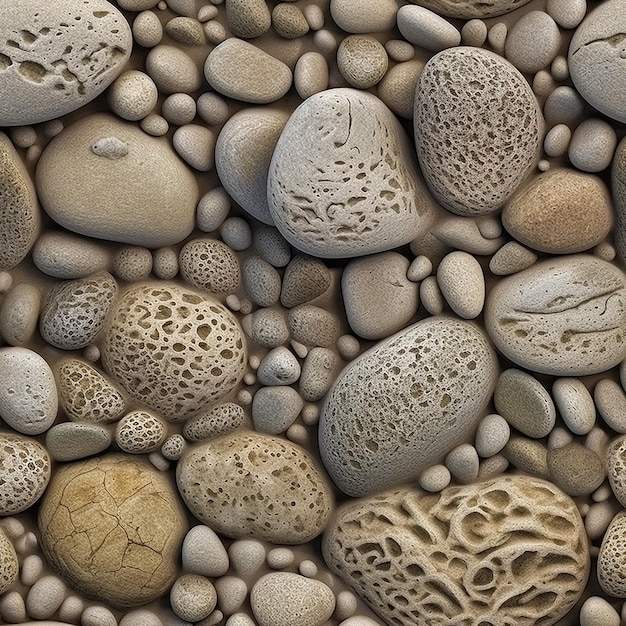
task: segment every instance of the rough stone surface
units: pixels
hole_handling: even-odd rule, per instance
[[[514,10],[527,4],[530,0],[411,0],[414,4],[418,4],[449,17],[466,19],[479,18],[487,18],[505,14]]]
[[[4,594],[13,584],[17,578],[19,569],[18,559],[13,545],[3,530],[0,529],[0,593]]]
[[[625,538],[626,534],[626,512],[621,511],[614,517],[603,538],[598,558],[597,569],[598,580],[603,591],[611,597],[626,598],[626,586],[622,573],[626,564]]]
[[[514,624],[530,626],[554,624],[576,603],[586,584],[590,566],[588,544],[581,517],[573,501],[549,482],[522,476],[508,476],[463,487],[448,487],[438,497],[426,496],[415,490],[394,491],[349,504],[340,509],[326,531],[322,546],[325,559],[330,568],[360,595],[381,618],[398,626],[460,624]]]

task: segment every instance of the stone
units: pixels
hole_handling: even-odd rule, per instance
[[[173,137],[173,146],[178,155],[188,164],[196,170],[202,172],[208,172],[214,167],[214,153],[216,138],[214,134],[211,130],[200,124],[184,124],[175,131]]]
[[[511,433],[509,424],[505,418],[498,414],[489,414],[482,418],[478,424],[475,436],[475,446],[478,453],[481,457],[485,458],[493,456],[499,453],[504,447],[508,443]]]
[[[51,457],[56,461],[64,462],[78,460],[104,452],[112,443],[111,435],[107,429],[100,425],[87,422],[63,422],[53,426],[46,432],[46,448]]]
[[[626,20],[626,6],[619,0],[608,0],[590,11],[575,32],[570,42],[568,56],[571,79],[577,91],[589,104],[602,113],[619,122],[626,123],[626,104],[619,95],[626,86],[626,73],[623,68],[622,59],[625,44]]]
[[[570,431],[576,435],[586,435],[594,427],[596,419],[596,409],[593,398],[584,383],[579,379],[566,377],[555,380],[552,387],[552,396],[559,414]]]
[[[611,165],[617,144],[617,136],[612,126],[607,122],[598,118],[589,118],[580,123],[574,131],[568,150],[568,157],[573,166],[580,170],[593,173],[603,171]]]
[[[577,443],[573,442],[562,447],[554,448],[548,452],[547,461],[551,479],[557,486],[570,496],[578,496],[589,495],[601,485],[605,478],[605,472],[603,462],[595,452]]]
[[[587,11],[587,4],[586,0],[548,0],[546,7],[546,11],[563,29],[572,29],[577,27],[583,20]]]
[[[329,568],[357,593],[384,621],[404,626],[427,623],[431,625],[510,622],[519,625],[554,624],[572,608],[583,592],[590,569],[589,547],[582,519],[573,501],[550,482],[524,476],[505,476],[467,486],[448,487],[435,497],[407,488],[348,503],[339,509],[323,536],[322,551]]]
[[[439,52],[444,49],[458,46],[461,42],[461,35],[455,26],[438,14],[422,6],[404,5],[397,12],[397,25],[400,32],[407,41],[433,52]]]
[[[494,344],[503,355],[518,365],[533,371],[558,376],[575,376],[595,374],[608,370],[622,361],[626,355],[626,346],[622,340],[626,329],[625,276],[618,267],[588,255],[581,254],[554,258],[537,263],[528,269],[499,281],[489,294],[485,309],[485,327]]]
[[[625,560],[626,552],[624,548],[624,531],[626,524],[626,512],[620,511],[615,516],[611,522],[603,538],[597,562],[597,575],[600,586],[605,593],[613,597],[626,598],[626,587],[622,574],[626,565]]]
[[[175,17],[169,20],[165,26],[165,33],[176,41],[185,45],[194,46],[204,45],[206,42],[201,23],[197,19],[190,17],[183,16],[181,17]]]
[[[82,421],[98,423],[111,423],[120,418],[127,411],[127,400],[124,394],[106,375],[89,363],[77,358],[66,358],[57,362],[53,368],[58,385],[60,405],[69,418],[77,422]]]
[[[487,18],[502,15],[512,11],[527,4],[530,0],[419,0],[419,4],[448,17],[465,19],[478,18]]]
[[[265,0],[229,0],[226,4],[226,18],[234,36],[245,38],[256,38],[269,30],[272,21],[270,11]]]
[[[27,348],[19,347],[0,347],[0,378],[3,382],[0,388],[0,416],[8,426],[21,433],[28,435],[40,435],[51,427],[56,417],[58,408],[58,394],[52,371],[45,359],[37,353]]]
[[[155,83],[160,94],[185,93],[192,93],[200,89],[202,82],[202,75],[192,58],[181,48],[169,45],[159,44],[150,50],[145,61],[145,65],[147,73]]]
[[[153,271],[156,277],[165,280],[171,280],[177,276],[179,270],[178,253],[173,247],[164,247],[155,250],[152,256],[153,264]]]
[[[137,70],[128,70],[116,78],[108,91],[108,100],[111,110],[117,115],[123,119],[131,121],[138,121],[146,117],[156,106],[158,99],[158,92],[157,87],[153,80],[145,73]]]
[[[53,346],[66,350],[74,350],[83,348],[94,342],[104,327],[106,318],[117,295],[118,287],[114,277],[107,272],[101,272],[84,278],[61,282],[46,293],[42,304],[39,322],[39,328],[42,338]]]
[[[320,626],[331,617],[335,608],[335,596],[329,587],[322,582],[293,573],[285,572],[275,572],[264,575],[255,583],[250,592],[250,602],[254,616],[260,626]]]
[[[437,269],[437,282],[444,298],[455,314],[464,319],[473,319],[479,316],[483,308],[485,297],[485,281],[482,269],[476,258],[467,252],[457,250],[446,255],[441,261]]]
[[[253,302],[261,307],[269,307],[277,303],[279,299],[281,291],[281,277],[277,270],[268,262],[257,256],[250,256],[243,261],[242,268],[242,273],[243,283],[248,295]]]
[[[509,275],[526,269],[532,265],[537,261],[537,254],[515,241],[510,241],[500,248],[492,258],[489,263],[489,269],[493,274],[501,276]]]
[[[267,179],[272,155],[279,137],[288,119],[287,113],[279,109],[269,107],[245,108],[234,114],[223,126],[218,136],[215,149],[215,166],[221,182],[227,192],[246,212],[265,224],[274,224],[268,205],[267,192]]]
[[[330,388],[335,378],[338,361],[336,353],[329,348],[319,347],[313,347],[308,353],[304,360],[299,381],[299,391],[302,399],[308,402],[316,402],[322,399]]]
[[[230,615],[234,614],[241,609],[248,596],[248,586],[244,580],[236,576],[222,576],[215,584],[218,595],[218,606],[221,612],[225,615]]]
[[[420,321],[371,348],[349,364],[338,377],[326,397],[319,422],[319,443],[322,460],[331,477],[339,489],[351,496],[360,496],[415,479],[428,467],[440,461],[445,454],[471,436],[493,391],[498,369],[496,358],[486,337],[472,323],[448,317],[433,317]],[[448,350],[449,345],[456,345],[453,353]]]
[[[310,301],[324,294],[331,285],[331,273],[327,266],[319,259],[304,255],[295,255],[286,267],[283,275],[280,299],[281,304],[288,309]]]
[[[239,405],[231,402],[226,402],[214,406],[207,410],[200,411],[186,421],[183,427],[183,433],[185,438],[189,441],[194,442],[201,441],[232,432],[235,430],[243,423],[245,415],[243,408]]]
[[[568,85],[562,85],[555,88],[552,84],[548,91],[544,106],[544,113],[546,122],[549,126],[553,126],[557,124],[564,124],[573,127],[582,121],[585,111],[585,102],[574,88]]]
[[[515,194],[506,205],[502,215],[502,222],[507,231],[521,243],[534,249],[552,254],[568,254],[585,251],[600,243],[608,234],[613,224],[613,208],[609,191],[601,178],[567,168],[551,168],[550,170],[535,177]]]
[[[46,449],[32,437],[26,437],[10,432],[0,432],[0,442],[3,452],[2,459],[0,463],[0,515],[5,516],[20,513],[28,509],[40,499],[49,482],[51,474],[51,461]],[[3,533],[0,538],[6,538]],[[6,546],[3,551],[6,552]]]
[[[481,47],[487,39],[488,32],[488,28],[485,22],[482,19],[474,18],[466,22],[461,29],[462,44],[475,47]]]
[[[309,32],[309,25],[303,13],[300,8],[294,5],[283,2],[276,5],[272,11],[271,19],[273,28],[278,36],[288,39],[296,39],[305,35]]]
[[[175,614],[182,619],[191,622],[198,622],[208,617],[215,608],[217,604],[217,594],[215,588],[209,579],[203,576],[192,574],[184,574],[175,581],[170,591],[170,604]]]
[[[65,585],[59,577],[52,575],[42,577],[34,583],[30,589],[26,598],[26,608],[29,616],[38,620],[42,620],[52,617],[62,604],[66,591]]]
[[[20,263],[32,248],[39,235],[41,227],[41,221],[40,210],[36,192],[30,175],[11,141],[4,133],[0,133],[0,270],[6,270],[11,269]],[[0,85],[2,80],[2,73],[0,69]]]
[[[193,574],[214,578],[223,577],[229,569],[229,559],[228,554],[222,542],[216,533],[206,525],[199,524],[190,529],[185,536],[182,547],[182,565],[184,570]]]
[[[340,334],[339,325],[339,320],[335,314],[327,310],[317,306],[308,304],[303,304],[289,310],[288,317],[288,325],[292,339],[308,346],[330,347],[334,344]]]
[[[18,558],[13,545],[3,530],[0,529],[0,593],[6,598],[6,593],[17,579],[19,568]],[[4,607],[0,606],[0,612],[6,618]]]
[[[330,13],[334,22],[338,25],[340,29],[348,33],[375,33],[391,30],[396,24],[397,4],[395,0],[383,0],[376,2],[369,0],[330,0]]]
[[[336,88],[311,96],[293,112],[280,136],[273,154],[268,177],[268,205],[276,226],[289,243],[305,253],[324,258],[343,258],[381,252],[407,243],[428,229],[433,218],[431,201],[414,167],[406,134],[393,114],[378,98],[367,92],[344,88]],[[307,145],[308,149],[303,152],[301,145]]]
[[[6,342],[13,346],[24,346],[30,341],[36,329],[40,311],[41,293],[40,289],[34,285],[25,282],[15,285],[4,297],[0,306],[0,333]]]
[[[132,32],[134,41],[139,45],[145,48],[152,48],[158,45],[161,41],[163,37],[163,27],[157,15],[153,11],[147,10],[142,10],[135,18],[132,24]],[[150,0],[151,8],[156,4]]]
[[[236,216],[232,216],[226,218],[220,227],[220,235],[223,241],[235,251],[243,251],[248,249],[252,244],[252,233],[250,225],[246,219]]]
[[[274,308],[261,308],[254,312],[251,317],[250,338],[260,347],[272,349],[285,343],[289,337],[289,330],[284,315],[278,310]]]
[[[275,543],[294,544],[304,543],[316,537],[324,528],[332,507],[332,494],[329,486],[313,458],[303,449],[285,440],[252,432],[229,435],[190,448],[177,465],[177,482],[181,496],[193,514],[216,532],[235,538],[252,537]]]
[[[37,190],[44,209],[52,219],[70,231],[99,239],[105,239],[151,248],[176,244],[186,238],[193,229],[198,195],[198,188],[194,176],[172,150],[168,138],[152,138],[136,126],[120,120],[108,114],[101,113],[88,116],[68,127],[48,144],[39,160],[36,174]],[[98,141],[110,137],[117,137],[128,149],[127,155],[98,155]],[[84,203],[85,192],[89,193],[90,203]]]
[[[546,448],[540,441],[518,436],[512,436],[503,449],[502,454],[512,465],[527,474],[544,478],[549,478],[549,472],[547,464],[547,456],[548,452]]]
[[[626,266],[626,140],[622,140],[618,145],[613,161],[611,172],[611,188],[615,211],[616,220],[615,218],[614,238],[617,257],[622,264]]]
[[[153,259],[151,251],[146,248],[138,246],[125,246],[117,250],[113,258],[113,270],[116,276],[121,280],[127,282],[135,282],[147,279],[152,271],[153,265]]]
[[[258,577],[259,573],[265,562],[267,553],[265,545],[260,541],[256,539],[240,539],[231,543],[228,549],[231,565],[235,572],[245,580],[254,580]]]
[[[529,74],[534,74],[548,66],[556,56],[561,44],[561,35],[558,25],[550,15],[544,11],[535,10],[527,13],[515,22],[511,28],[506,39],[505,48],[505,56],[520,71]]]
[[[287,348],[283,346],[279,346],[269,351],[262,359],[257,370],[257,380],[261,385],[274,386],[290,385],[294,383],[299,379],[301,371],[301,367],[295,355]]]
[[[396,252],[385,252],[365,257],[353,259],[344,268],[341,279],[343,302],[348,323],[355,334],[365,339],[376,340],[389,336],[405,327],[417,312],[419,301],[419,286],[407,277],[409,262],[406,257]]]
[[[143,454],[152,452],[159,448],[166,436],[166,427],[163,421],[159,416],[144,410],[134,410],[127,414],[117,423],[115,431],[115,441],[118,447],[124,452],[131,454]]]
[[[181,250],[179,256],[180,271],[183,277],[190,285],[210,292],[214,294],[232,294],[238,289],[241,279],[241,272],[237,256],[231,248],[217,239],[201,238],[203,239],[194,239],[186,243]]]
[[[555,124],[546,134],[544,141],[544,150],[549,157],[560,157],[567,153],[570,143],[572,135],[571,129],[565,124]]]
[[[180,126],[191,123],[195,118],[197,111],[197,107],[196,102],[193,97],[185,93],[175,93],[167,97],[164,101],[161,107],[161,113],[168,123]]]
[[[38,524],[43,552],[48,561],[70,586],[89,598],[106,603],[116,608],[130,608],[150,602],[165,594],[176,577],[180,547],[187,525],[183,509],[168,478],[145,461],[118,454],[112,454],[58,466],[39,510]]]
[[[596,383],[593,398],[597,409],[606,424],[613,430],[621,434],[626,433],[626,395],[622,386],[617,382],[608,378],[603,378]]]
[[[388,55],[382,44],[372,36],[359,34],[346,36],[341,42],[337,50],[337,68],[341,74],[350,85],[358,89],[368,89],[380,82],[388,69]]]
[[[479,471],[479,457],[476,448],[470,444],[464,443],[451,450],[445,457],[445,465],[449,470],[454,481],[459,484],[469,484],[476,481]]]
[[[415,99],[414,130],[417,155],[426,181],[435,198],[447,209],[459,215],[481,215],[493,212],[504,204],[526,178],[538,161],[543,139],[544,121],[536,99],[526,80],[515,67],[495,53],[478,48],[456,47],[439,53],[428,61],[418,81]],[[464,78],[469,75],[473,76],[470,83]],[[467,153],[472,155],[471,159],[464,158]]]
[[[434,493],[441,491],[449,485],[451,481],[451,472],[444,464],[437,464],[431,466],[423,471],[418,480],[419,487],[427,492]]]
[[[292,72],[286,64],[253,45],[241,39],[231,37],[219,44],[209,53],[204,66],[204,75],[211,87],[222,95],[244,102],[256,104],[266,104],[277,101],[284,96],[292,85]]]
[[[412,119],[413,117],[415,94],[417,82],[425,64],[422,59],[412,59],[412,60],[396,64],[388,70],[377,86],[377,96],[397,115],[406,119]]]
[[[0,92],[12,94],[11,98],[4,98],[0,106],[0,126],[17,126],[38,123],[60,117],[82,107],[103,92],[122,70],[131,53],[132,43],[131,29],[122,13],[113,5],[105,0],[100,0],[86,5],[78,0],[67,0],[42,6],[35,0],[26,0],[4,14],[0,31]]]
[[[283,433],[293,424],[303,408],[303,399],[294,388],[285,386],[275,387],[262,387],[255,393],[252,404],[252,417],[255,430],[261,432],[272,435]]]
[[[621,622],[620,616],[614,607],[605,599],[598,596],[591,596],[585,600],[581,607],[579,619],[580,619],[580,626],[620,626]]]
[[[614,495],[622,506],[625,506],[626,500],[626,435],[621,435],[613,440],[610,444],[606,452],[606,470],[609,482]]]
[[[136,400],[154,409],[169,421],[176,422],[184,421],[207,403],[217,401],[232,390],[243,376],[247,358],[247,349],[241,328],[232,314],[217,301],[196,291],[165,282],[148,282],[133,285],[121,295],[111,313],[111,317],[102,342],[102,361],[106,371]]]
[[[200,198],[197,208],[197,227],[204,232],[211,232],[216,230],[220,227],[227,217],[231,207],[230,198],[223,187],[217,187],[207,192]]]
[[[304,100],[311,96],[326,90],[329,83],[329,69],[328,64],[324,56],[320,53],[316,51],[311,51],[303,54],[298,60],[294,69],[293,80],[296,91],[300,97]]]

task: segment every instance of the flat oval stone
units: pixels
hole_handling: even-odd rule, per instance
[[[154,468],[148,461],[124,455],[113,454],[59,466],[47,490],[39,511],[38,524],[43,552],[47,560],[69,585],[87,597],[121,608],[139,606],[162,596],[175,580],[182,540],[187,530],[187,523],[182,506],[168,477]]]
[[[411,0],[414,4],[418,4],[448,17],[465,19],[480,18],[487,18],[505,14],[527,4],[530,0],[418,0]]]
[[[359,496],[415,479],[428,467],[437,463],[453,448],[470,438],[493,391],[498,367],[495,355],[488,341],[479,328],[469,322],[447,317],[432,317],[418,322],[375,346],[350,363],[338,377],[326,397],[319,422],[319,441],[321,457],[327,470],[337,486],[348,495]]]
[[[0,92],[12,95],[0,101],[0,126],[17,126],[38,123],[62,116],[83,106],[104,91],[122,70],[131,53],[132,43],[131,29],[122,13],[113,5],[105,0],[95,0],[87,4],[78,0],[62,0],[58,2],[42,4],[36,0],[25,0],[3,12],[0,22]]]
[[[621,95],[626,88],[626,71],[623,60],[626,49],[626,5],[620,0],[608,0],[589,12],[572,37],[568,54],[568,61],[571,79],[581,96],[596,109],[613,119],[623,123],[626,122],[626,103]]]
[[[414,131],[417,154],[426,182],[436,198],[445,208],[460,215],[482,215],[497,210],[526,178],[538,160],[543,139],[544,120],[536,99],[527,81],[515,67],[495,53],[478,48],[454,47],[439,53],[429,60],[418,80],[414,107]]]
[[[107,114],[95,114],[84,118],[68,127],[50,142],[39,159],[36,175],[37,190],[44,208],[50,217],[69,230],[92,237],[153,248],[177,244],[193,231],[198,194],[198,187],[194,176],[172,149],[167,138],[150,137],[138,127]],[[109,152],[101,140],[116,137],[124,147],[124,152]],[[84,201],[85,193],[89,193],[89,202]]]
[[[111,445],[112,439],[108,430],[101,425],[87,422],[65,422],[54,425],[46,434],[46,448],[54,460],[63,462],[77,460],[103,452]]]
[[[357,593],[387,623],[401,626],[459,624],[510,624],[529,626],[554,624],[572,608],[584,590],[590,567],[588,542],[582,519],[574,502],[551,483],[521,475],[510,475],[466,486],[446,488],[437,496],[406,488],[347,504],[339,510],[323,536],[322,551],[329,568]]]
[[[287,65],[252,44],[232,36],[217,46],[209,53],[204,66],[204,72],[207,82],[218,92],[233,99],[256,104],[267,104],[283,97],[292,85],[292,73]]]
[[[594,374],[608,370],[622,361],[626,355],[626,343],[623,336],[626,331],[626,277],[618,267],[589,255],[572,255],[547,260],[499,281],[489,294],[485,309],[485,325],[488,333],[500,352],[515,363],[532,371],[559,376],[577,376]]]
[[[413,158],[405,132],[392,112],[375,95],[353,89],[339,88],[325,91],[310,97],[293,112],[279,139],[271,161],[268,180],[268,200],[270,212],[278,229],[291,244],[304,252],[324,258],[340,258],[377,253],[405,244],[427,230],[432,220],[432,204],[412,162]]]

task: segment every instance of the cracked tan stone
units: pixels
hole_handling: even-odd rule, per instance
[[[115,454],[62,466],[56,472],[42,503],[38,520],[42,549],[48,561],[69,585],[87,597],[121,608],[139,606],[159,598],[167,591],[177,575],[178,556],[187,525],[183,509],[170,480],[145,461]]]

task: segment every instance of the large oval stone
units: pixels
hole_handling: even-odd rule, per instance
[[[431,202],[413,164],[414,159],[405,132],[392,112],[375,95],[353,89],[339,88],[324,91],[308,98],[291,115],[276,145],[270,166],[268,180],[268,205],[276,226],[290,243],[304,252],[325,258],[359,256],[388,250],[407,243],[428,229],[432,220]]]
[[[508,13],[526,4],[531,0],[410,0],[413,4],[417,4],[445,16],[464,19],[480,18],[480,19],[492,17]]]
[[[131,53],[132,45],[131,30],[125,18],[117,8],[105,0],[58,0],[54,2],[41,2],[37,0],[20,0],[20,3],[4,3],[0,10],[0,93],[5,94],[0,100],[0,126],[30,125],[59,117],[79,108],[95,98],[111,83],[122,70]]]
[[[167,475],[155,469],[148,461],[125,455],[108,455],[85,461],[62,465],[57,469],[42,501],[38,521],[43,551],[48,561],[73,588],[88,597],[122,608],[142,605],[160,597],[168,590],[177,574],[180,549],[187,527],[184,510]]]
[[[478,327],[469,322],[447,317],[433,317],[418,322],[375,346],[350,363],[339,376],[326,397],[319,424],[319,446],[324,465],[337,486],[348,495],[359,496],[416,479],[423,470],[440,460],[443,455],[470,437],[494,389],[498,368],[496,356],[487,338]]]
[[[584,376],[606,371],[621,362],[626,355],[626,275],[616,266],[589,255],[580,254],[549,259],[499,281],[489,294],[485,308],[485,325],[488,333],[500,352],[520,366],[537,372],[559,376]]]
[[[570,498],[549,482],[520,475],[511,475],[467,486],[446,488],[439,496],[408,489],[388,493],[348,504],[339,510],[325,533],[322,546],[324,557],[331,570],[358,593],[383,620],[396,626],[503,625],[529,626],[554,624],[574,606],[585,587],[590,567],[588,541],[578,509]]]

